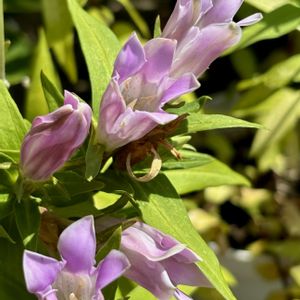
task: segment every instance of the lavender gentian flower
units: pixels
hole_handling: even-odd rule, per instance
[[[175,8],[162,33],[162,37],[177,40],[178,43],[171,74],[176,77],[188,72],[193,72],[197,78],[202,74],[217,57],[221,55],[223,51],[238,43],[241,37],[241,26],[246,26],[251,25],[261,20],[262,16],[258,13],[250,16],[236,23],[232,19],[242,4],[244,0],[177,0]]]
[[[120,250],[126,255],[130,262],[131,266],[123,275],[136,282],[140,285],[147,289],[156,296],[159,300],[167,300],[174,296],[179,300],[191,299],[175,286],[179,284],[197,286],[211,286],[208,281],[204,276],[195,263],[201,260],[194,252],[188,249],[182,244],[170,236],[166,235],[154,228],[141,222],[137,222],[122,233]]]
[[[103,300],[104,298],[101,292],[102,289],[123,274],[129,266],[129,262],[125,255],[119,251],[113,250],[99,263],[97,267],[94,267],[95,260],[96,242],[93,216],[87,216],[73,223],[63,231],[59,238],[58,247],[61,257],[61,261],[33,252],[25,250],[23,257],[23,267],[26,285],[29,292],[34,294],[41,300]]]
[[[43,116],[36,117],[33,121],[31,129],[24,139],[21,149],[21,161],[20,163],[22,175],[26,178],[35,181],[42,181],[46,180],[68,160],[73,153],[84,141],[89,131],[92,113],[89,105],[80,102],[74,95],[69,92],[65,91],[64,105],[53,112]]]
[[[106,151],[110,152],[132,141],[138,140],[144,136],[159,124],[165,124],[177,118],[177,115],[167,113],[161,108],[169,101],[176,98],[181,95],[192,91],[198,88],[199,84],[194,75],[187,72],[179,76],[175,79],[170,74],[177,42],[174,40],[162,38],[153,39],[146,43],[144,48],[134,33],[124,46],[119,54],[115,63],[112,80],[104,94],[100,108],[97,132],[97,138],[99,143],[105,146]]]

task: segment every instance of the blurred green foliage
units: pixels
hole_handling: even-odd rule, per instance
[[[236,128],[239,121],[248,127],[245,122],[235,120],[236,116],[263,125],[258,131],[240,129],[220,130],[209,134],[202,132],[194,135],[190,143],[197,149],[215,156],[196,154],[189,149],[185,149],[189,154],[179,167],[172,160],[166,163],[164,173],[174,185],[178,193],[184,196],[191,221],[201,235],[218,246],[220,257],[230,248],[248,250],[254,257],[264,254],[271,258],[278,273],[271,268],[258,268],[257,276],[263,281],[278,280],[283,288],[268,293],[267,299],[298,299],[300,294],[300,152],[300,31],[300,0],[246,0],[241,15],[258,10],[264,13],[263,21],[244,30],[243,37],[239,45],[229,51],[218,61],[214,63],[202,79],[202,86],[198,93],[212,96],[214,101],[205,105],[203,110],[214,115],[203,115],[206,122],[192,124],[194,114],[190,116],[189,125],[198,127],[193,132],[206,125],[212,128],[231,127],[220,124],[214,125],[216,120],[222,123],[221,118],[213,119],[216,114],[226,112]],[[62,86],[74,91],[97,108],[111,72],[112,64],[117,52],[111,49],[102,49],[99,40],[105,39],[116,42],[116,50],[119,46],[115,35],[123,43],[134,29],[142,39],[147,40],[154,30],[155,15],[160,14],[162,27],[175,1],[156,1],[102,0],[76,1],[81,5],[86,5],[84,14],[75,0],[69,1],[72,7],[69,12],[67,0],[5,0],[4,4],[5,16],[5,31],[7,42],[6,60],[7,78],[11,85],[10,91],[25,117],[30,120],[36,115],[48,112],[51,93],[62,94]],[[9,236],[7,228],[16,227],[6,215],[11,208],[12,199],[3,194],[0,200],[1,216],[5,216],[0,228],[1,256],[9,260],[13,243],[21,243],[17,236]],[[8,102],[0,99],[2,109],[7,109],[5,124],[12,120],[19,126],[11,135],[10,144],[0,151],[6,153],[18,160],[18,149],[26,128],[15,107],[5,108]],[[187,291],[196,299],[221,299],[215,290],[199,289]],[[13,290],[17,298],[31,299],[23,295],[21,276],[9,279],[2,276],[1,280],[15,282],[20,290]],[[88,38],[87,32],[94,32],[93,38],[84,42],[98,44],[98,52],[94,54],[88,46],[81,48],[79,43]],[[147,293],[139,287],[131,286],[131,299],[141,299]],[[94,186],[87,185],[83,195],[93,203],[88,193]],[[227,271],[226,280],[231,284],[235,283],[234,277]],[[83,21],[88,16],[93,16],[99,22],[91,23]],[[63,206],[56,210],[63,215],[68,216]],[[1,168],[1,178],[10,179]],[[1,296],[5,298],[11,291],[3,290]],[[46,74],[41,84],[40,79],[41,70]],[[109,25],[113,32],[107,30],[104,25]],[[4,179],[0,187],[6,189]],[[74,183],[74,174],[68,174]],[[120,284],[119,298],[123,296]],[[227,185],[244,185],[239,188]],[[80,203],[74,205],[81,211]],[[181,170],[188,163],[189,169]],[[17,261],[11,267],[17,269]],[[182,176],[191,180],[182,181]],[[149,214],[149,223],[154,222]],[[90,84],[89,75],[94,79]],[[156,35],[160,31],[156,25]],[[97,60],[94,56],[106,59]],[[148,207],[144,208],[146,217]]]

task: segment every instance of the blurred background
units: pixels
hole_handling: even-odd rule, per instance
[[[247,0],[237,15],[236,21],[257,11],[264,13],[263,21],[246,29],[240,44],[215,61],[200,80],[201,86],[196,95],[187,96],[193,98],[205,95],[212,97],[212,101],[208,101],[204,108],[205,113],[220,113],[259,123],[264,127],[257,131],[250,129],[232,129],[208,131],[195,134],[192,138],[191,144],[203,153],[211,154],[251,181],[250,186],[220,185],[217,181],[214,187],[201,188],[201,184],[180,190],[194,226],[217,253],[224,268],[225,276],[239,300],[271,300],[300,299],[300,102],[300,0]],[[65,0],[4,0],[6,49],[6,71],[12,95],[26,118],[30,120],[47,110],[40,81],[41,68],[58,88],[72,90],[88,102],[91,96],[88,73],[77,35],[73,28]],[[80,0],[88,13],[111,27],[123,43],[134,30],[144,42],[152,37],[156,18],[159,14],[162,28],[172,11],[176,0]],[[214,290],[196,289],[193,295],[194,299],[223,299]],[[201,172],[193,179],[201,183]]]

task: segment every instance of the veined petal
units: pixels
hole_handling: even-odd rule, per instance
[[[198,26],[202,28],[208,25],[213,24],[222,23],[226,23],[231,22],[234,16],[242,4],[244,0],[213,0],[213,6],[208,10],[206,14],[202,16],[197,25]]]
[[[171,280],[174,285],[184,284],[185,285],[196,286],[200,286],[211,287],[210,283],[205,276],[197,266],[195,263],[189,263],[179,262],[176,258],[177,254],[173,256],[161,262],[161,263],[167,271]]]
[[[62,233],[59,238],[58,245],[58,249],[63,260],[67,262],[65,267],[69,272],[76,273],[81,273],[88,274],[90,273],[95,262],[94,258],[96,249],[96,241],[95,236],[94,221],[93,216],[86,216],[68,226]]]
[[[146,61],[144,50],[142,45],[138,39],[136,34],[134,32],[121,50],[115,62],[114,73],[119,76],[119,83],[123,82],[126,79],[132,76],[143,66]]]
[[[57,277],[59,272],[63,267],[63,263],[60,262],[54,259],[31,251],[25,250],[23,256],[23,268],[26,285],[29,292],[43,296],[47,294],[53,294],[51,286]]]
[[[180,40],[183,36],[193,24],[194,18],[194,14],[199,14],[195,6],[195,2],[200,4],[200,1],[188,0],[178,0],[172,13],[162,33],[162,37],[173,39]]]
[[[130,267],[130,265],[129,261],[125,255],[121,252],[116,250],[112,250],[99,264],[96,271],[98,275],[97,274],[96,285],[96,291],[105,287],[118,278]]]
[[[72,93],[66,90],[64,92],[64,104],[67,105],[65,104],[69,104],[71,105],[73,109],[78,109],[79,103],[79,99],[75,97]]]
[[[164,91],[163,96],[160,102],[162,106],[163,105],[169,101],[178,97],[184,94],[189,93],[199,88],[200,84],[197,79],[193,73],[188,73],[190,74],[185,74],[182,76],[176,79],[170,78],[167,79],[167,84],[169,87]]]
[[[32,123],[31,134],[33,134],[37,131],[43,130],[53,123],[54,123],[63,118],[68,116],[69,115],[73,112],[73,108],[71,104],[67,104],[52,112],[48,114],[43,116],[39,116],[34,119]]]
[[[173,40],[162,38],[155,38],[157,39],[152,39],[145,44],[144,48],[146,56],[147,61],[143,68],[142,73],[145,77],[147,81],[152,82],[159,82],[163,78],[169,74],[172,64],[177,42]]]
[[[256,13],[254,14],[249,16],[239,21],[237,24],[238,25],[243,27],[244,26],[249,26],[254,24],[260,21],[263,17],[261,13]]]
[[[130,262],[131,266],[125,273],[124,276],[136,282],[140,285],[147,289],[156,296],[159,300],[169,300],[174,293],[175,287],[170,280],[168,274],[162,265],[158,262],[149,261],[146,257],[136,251],[127,249],[125,253]]]
[[[100,134],[103,132],[110,133],[114,124],[121,114],[125,112],[126,108],[125,102],[123,98],[117,81],[113,78],[104,94],[102,102],[101,102],[99,114],[100,118],[98,126],[97,133]]]
[[[201,30],[197,27],[191,28],[185,39],[178,48],[176,54],[176,58],[172,67],[172,75],[175,77],[190,72],[194,73],[197,78],[208,68],[211,63],[227,49],[235,44],[240,40],[241,34],[241,28],[233,22],[227,24],[216,24],[207,26]]]
[[[145,224],[138,222],[123,232],[121,242],[121,249],[126,253],[128,249],[133,251],[137,251],[143,255],[150,261],[162,261],[183,251],[186,247],[185,245],[181,244],[169,236],[165,235],[151,227]]]

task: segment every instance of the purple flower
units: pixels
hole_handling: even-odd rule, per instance
[[[130,262],[131,266],[124,275],[150,291],[160,300],[167,300],[174,296],[179,300],[191,299],[177,288],[176,285],[180,284],[196,286],[211,286],[208,281],[204,276],[195,263],[201,260],[197,255],[173,238],[143,223],[138,222],[124,231],[122,234],[120,250],[126,255]]]
[[[144,136],[159,124],[165,124],[177,118],[177,115],[167,113],[161,108],[169,101],[176,98],[181,95],[192,91],[198,88],[199,84],[194,75],[191,73],[186,72],[175,79],[170,74],[177,43],[175,40],[160,38],[153,39],[146,43],[144,48],[134,33],[127,42],[119,54],[115,63],[113,77],[103,97],[99,114],[99,121],[97,131],[97,138],[99,143],[105,146],[107,153],[128,143],[139,139]]]
[[[48,115],[36,117],[33,121],[31,129],[24,139],[21,149],[21,171],[24,177],[36,181],[42,181],[46,180],[68,160],[73,153],[84,141],[89,131],[92,113],[89,105],[80,102],[74,95],[69,92],[65,91],[64,105]]]
[[[249,16],[237,23],[233,22],[232,19],[244,1],[242,0],[177,0],[175,8],[162,33],[162,37],[177,40],[178,43],[171,74],[176,77],[187,72],[193,72],[198,78],[222,52],[239,42],[241,35],[241,26],[246,26],[251,25],[259,21],[262,17],[260,13]]]
[[[65,229],[60,236],[58,243],[58,247],[61,257],[61,261],[33,252],[25,250],[23,257],[23,267],[26,285],[29,292],[34,294],[41,300],[58,300],[62,299],[75,300],[103,300],[102,289],[123,274],[129,266],[128,258],[118,250],[113,250],[99,263],[97,267],[94,267],[95,260],[96,242],[93,216],[87,216],[75,222]]]

